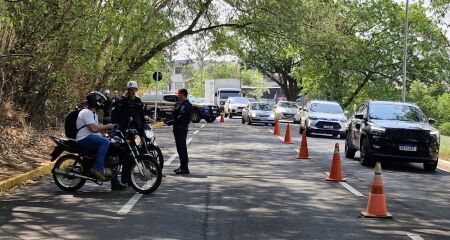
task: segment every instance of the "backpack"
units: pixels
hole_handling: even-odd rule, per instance
[[[82,109],[83,108],[77,108],[71,112],[66,116],[65,121],[65,133],[66,137],[73,139],[76,139],[76,134],[77,136],[78,131],[87,126],[85,125],[80,128],[77,128],[76,126],[76,122],[79,114]]]

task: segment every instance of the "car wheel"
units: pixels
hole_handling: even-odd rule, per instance
[[[248,125],[252,125],[250,118],[248,118]]]
[[[347,135],[346,133],[341,133],[340,135],[340,139],[346,139]]]
[[[191,117],[191,121],[194,123],[199,123],[201,121],[201,117],[199,112],[196,110],[192,112]]]
[[[232,113],[229,113],[228,115],[229,119],[232,119],[233,115],[232,117]]]
[[[207,124],[208,123],[211,123],[215,121],[217,119],[213,117],[213,118],[206,119]]]
[[[438,161],[431,163],[424,163],[423,165],[425,170],[428,171],[435,171],[437,167],[438,163]]]
[[[336,134],[331,135],[335,138],[339,135],[337,134]]]
[[[356,151],[356,149],[352,148],[350,141],[350,140],[347,136],[345,143],[345,157],[350,159],[354,159]]]
[[[360,150],[360,161],[361,165],[365,166],[369,166],[372,162],[370,152],[369,143],[367,139],[368,138],[362,138],[362,140]]]
[[[300,126],[299,130],[300,128],[299,133],[302,134],[303,134],[304,130],[302,126],[300,124]]]
[[[275,126],[275,123],[270,124],[273,126]]]
[[[243,116],[241,119],[241,123],[244,124],[245,124],[245,120]]]

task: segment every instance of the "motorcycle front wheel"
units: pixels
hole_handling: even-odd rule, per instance
[[[65,155],[57,160],[53,168],[52,172],[54,181],[57,186],[61,189],[65,191],[75,191],[81,188],[85,184],[86,180],[81,178],[69,176],[69,174],[76,174],[83,175],[84,170],[79,158],[73,155]]]
[[[162,170],[164,166],[164,159],[161,149],[158,147],[156,145],[154,150],[152,150],[153,152],[154,157],[159,165],[161,169]]]
[[[143,194],[147,194],[151,193],[157,189],[160,185],[162,180],[162,172],[160,167],[158,163],[154,159],[150,158],[143,159],[139,159],[137,164],[133,163],[130,170],[131,181],[130,182],[133,189],[137,192]],[[140,167],[143,173],[141,173],[139,169]]]

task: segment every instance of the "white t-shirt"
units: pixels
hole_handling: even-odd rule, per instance
[[[97,124],[98,124],[98,115],[89,109],[84,109],[80,111],[77,119],[76,124],[77,129],[84,127],[83,128],[79,130],[76,137],[76,141],[79,141],[92,134],[95,134],[101,136],[101,134],[90,131],[88,127],[87,126],[83,127],[85,125],[92,124],[92,123]]]

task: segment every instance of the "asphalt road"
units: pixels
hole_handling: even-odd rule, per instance
[[[89,183],[75,193],[63,192],[54,185],[51,177],[45,177],[36,183],[25,185],[0,199],[0,239],[316,239],[450,239],[450,194],[448,186],[450,179],[449,173],[441,170],[432,173],[424,171],[420,164],[383,164],[383,173],[388,209],[394,219],[368,219],[359,217],[360,211],[366,208],[368,195],[374,174],[373,168],[361,166],[358,161],[345,159],[341,153],[344,174],[352,191],[364,195],[357,196],[339,183],[324,181],[329,170],[335,143],[339,143],[344,149],[344,141],[327,137],[312,137],[308,139],[310,160],[296,160],[300,139],[297,126],[291,127],[294,144],[283,144],[280,139],[270,134],[273,127],[242,125],[237,117],[221,124],[217,121],[211,124],[201,123],[192,125],[188,136],[191,176],[176,176],[172,172],[178,165],[172,132],[168,127],[155,131],[165,156],[166,164],[163,181],[159,189],[151,195],[136,195],[131,188],[121,192],[110,192],[108,183],[101,187]],[[286,124],[282,124],[281,132],[284,134]]]

